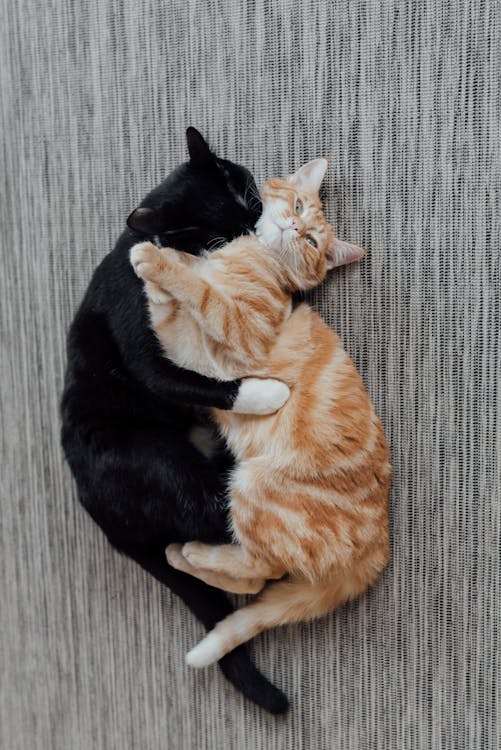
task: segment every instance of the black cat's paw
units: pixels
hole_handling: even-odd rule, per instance
[[[262,415],[266,415],[273,414],[285,404],[290,395],[290,389],[285,383],[271,378],[263,379],[250,377],[243,380],[232,408],[235,413],[243,414]]]

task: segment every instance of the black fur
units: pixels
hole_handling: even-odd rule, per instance
[[[158,236],[161,242],[196,254],[221,239],[228,241],[252,228],[261,210],[253,178],[246,169],[215,157],[195,129],[186,131],[191,160],[174,171],[129,217],[128,225],[113,251],[98,266],[70,329],[68,339],[68,361],[62,405],[62,445],[78,486],[79,500],[107,536],[113,546],[130,557],[182,599],[208,630],[233,609],[224,593],[167,566],[164,549],[168,543],[197,539],[209,542],[227,540],[227,512],[224,499],[224,471],[231,466],[231,457],[223,452],[211,461],[205,459],[187,439],[188,430],[201,418],[199,406],[232,407],[240,382],[222,383],[177,368],[164,357],[149,326],[142,282],[136,277],[128,259],[131,246],[147,236]],[[289,705],[285,696],[258,672],[243,646],[222,659],[219,665],[226,676],[245,696],[272,713],[283,713]]]

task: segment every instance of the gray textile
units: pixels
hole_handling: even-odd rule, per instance
[[[6,750],[207,750],[429,750],[493,750],[501,746],[500,632],[501,618],[500,536],[501,214],[500,196],[501,12],[499,0],[257,0],[170,0],[0,0],[1,254],[1,566],[0,646],[1,668],[0,746]],[[114,553],[74,499],[74,486],[60,451],[58,406],[65,361],[65,332],[96,264],[112,246],[130,209],[185,155],[184,128],[191,123],[200,127],[220,153],[245,162],[261,180],[320,154],[332,156],[326,192],[328,210],[341,236],[368,246],[371,252],[362,263],[336,274],[315,296],[319,311],[337,328],[359,367],[386,426],[393,453],[392,562],[381,583],[362,599],[317,623],[285,628],[257,639],[257,661],[291,696],[294,708],[286,719],[269,718],[242,700],[215,670],[189,671],[182,658],[203,632],[182,605],[129,561]]]

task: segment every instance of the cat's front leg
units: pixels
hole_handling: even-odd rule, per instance
[[[189,266],[195,264],[197,259],[170,248],[159,248],[150,242],[143,242],[133,246],[130,252],[130,260],[137,275],[145,281],[146,291],[151,307],[153,327],[161,320],[164,324],[166,319],[164,307],[168,300],[183,298],[196,306],[197,299],[203,309],[204,292],[207,288],[207,283],[199,279]],[[236,413],[261,416],[275,413],[283,406],[290,396],[289,387],[283,382],[270,378],[257,378],[249,377],[241,381],[236,397],[230,409]],[[220,315],[220,308],[216,303],[216,311],[213,317],[213,324],[208,333],[218,340],[226,340],[224,333],[225,326]],[[199,314],[199,323],[202,327],[208,322],[203,315]],[[205,311],[209,317],[210,310]],[[218,296],[215,291],[212,296]]]
[[[144,291],[149,304],[149,310],[151,323],[161,342],[160,330],[165,328],[166,324],[175,318],[178,310],[178,303],[166,289],[159,283],[156,268],[156,254],[159,249],[151,243],[147,242],[133,246],[130,254],[131,262],[138,276],[144,280]]]
[[[146,282],[155,284],[156,287],[161,288],[162,279],[179,263],[178,252],[170,248],[159,248],[151,242],[142,242],[133,246],[130,251],[130,261],[137,275]]]

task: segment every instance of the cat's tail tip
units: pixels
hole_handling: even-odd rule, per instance
[[[204,667],[219,660],[219,665],[223,673],[238,690],[247,698],[268,712],[274,715],[286,714],[289,709],[289,701],[284,693],[261,674],[250,658],[246,646],[241,646],[224,656],[215,655],[216,649],[219,653],[218,634],[210,633],[200,643],[187,654],[186,661],[191,667]]]

